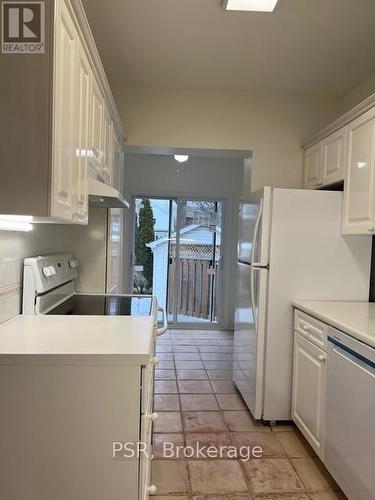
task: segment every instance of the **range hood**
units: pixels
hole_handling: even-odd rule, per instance
[[[129,204],[124,197],[120,194],[118,190],[99,181],[93,178],[89,178],[88,190],[89,194],[89,205],[92,206],[106,208],[129,208]]]

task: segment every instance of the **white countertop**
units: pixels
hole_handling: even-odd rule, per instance
[[[141,365],[149,362],[154,332],[153,317],[129,316],[76,316],[20,315],[0,325],[0,364],[15,364],[15,362],[23,364],[112,364]]]
[[[310,314],[316,318],[349,335],[375,348],[375,303],[363,302],[327,301],[316,301],[294,300],[293,305],[304,312]]]

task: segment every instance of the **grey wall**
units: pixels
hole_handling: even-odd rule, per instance
[[[233,323],[236,265],[236,252],[239,200],[242,194],[243,174],[244,161],[237,159],[211,158],[190,157],[187,165],[181,173],[176,173],[177,163],[172,156],[137,154],[125,154],[125,183],[127,196],[135,195],[172,196],[210,197],[223,199],[225,203],[224,224],[224,252],[226,256],[224,280],[223,316],[226,328],[233,328]],[[129,269],[129,257],[132,250],[132,242],[130,238],[126,238],[126,268]],[[126,219],[126,234],[130,236],[132,228],[131,219],[129,215]]]

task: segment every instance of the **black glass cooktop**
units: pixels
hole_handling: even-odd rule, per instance
[[[117,316],[150,316],[152,307],[152,297],[130,296],[106,295],[88,295],[78,294],[71,297],[51,310],[48,314],[55,315],[94,315]]]

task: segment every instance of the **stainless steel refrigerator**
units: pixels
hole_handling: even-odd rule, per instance
[[[371,237],[363,236],[343,236],[341,232],[342,192],[283,189],[267,187],[252,194],[248,200],[241,203],[239,212],[238,267],[235,321],[233,380],[255,419],[270,421],[290,420],[291,416],[291,399],[293,332],[293,312],[292,303],[293,299],[330,300],[368,300],[370,275]]]

